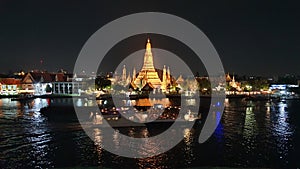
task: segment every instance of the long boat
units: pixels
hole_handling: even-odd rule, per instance
[[[33,95],[29,94],[20,94],[19,96],[15,98],[11,98],[11,101],[25,101],[30,100],[35,98]]]

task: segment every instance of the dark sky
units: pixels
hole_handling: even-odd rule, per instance
[[[26,1],[0,0],[0,73],[6,73],[10,71],[38,69],[46,69],[50,71],[56,71],[61,68],[71,71],[82,46],[93,33],[107,23],[122,16],[138,12],[156,11],[174,14],[191,22],[197,26],[206,34],[213,44],[221,57],[226,72],[233,72],[237,74],[258,75],[279,75],[288,73],[295,74],[300,74],[300,51],[300,5],[286,1],[237,0],[217,1],[156,1],[151,0],[145,1],[78,1],[74,0],[66,1]],[[40,60],[44,60],[41,66]],[[145,42],[141,42],[143,46]]]

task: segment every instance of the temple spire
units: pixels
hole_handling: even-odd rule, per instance
[[[163,71],[163,76],[162,87],[161,85],[162,90],[166,90],[167,86],[167,72],[166,67],[164,64]]]
[[[147,39],[146,50],[144,56],[144,61],[142,69],[139,73],[134,82],[136,85],[140,84],[140,81],[143,80],[144,82],[146,81],[150,83],[156,88],[161,86],[161,81],[154,67],[153,57],[151,49],[151,43],[149,38]]]
[[[133,81],[135,81],[136,77],[136,70],[134,66],[133,73],[133,79],[132,77]]]
[[[172,81],[171,80],[170,67],[168,65],[167,74],[167,82],[168,84]]]
[[[147,40],[146,51],[150,51],[151,53],[151,45],[149,37]]]
[[[152,71],[156,70],[154,68],[153,60],[153,57],[151,49],[151,45],[150,40],[148,37],[146,47],[146,51],[144,57],[144,62],[143,66],[142,71],[149,70],[154,70]]]
[[[126,67],[127,66],[123,65],[122,77],[122,81],[125,82],[127,77],[126,74]]]

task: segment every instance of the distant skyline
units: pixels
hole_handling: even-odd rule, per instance
[[[39,1],[35,0],[18,2],[5,0],[0,0],[0,73],[7,73],[11,71],[39,69],[44,69],[50,71],[56,71],[62,68],[71,72],[81,48],[91,35],[107,23],[122,16],[138,12],[155,11],[173,14],[188,20],[202,30],[209,38],[219,54],[224,66],[225,72],[235,73],[241,75],[257,75],[268,76],[290,74],[300,75],[299,63],[300,35],[300,15],[299,4],[294,4],[287,1],[243,1],[235,0],[222,2],[216,1],[204,2],[164,1],[142,1],[104,1]],[[138,44],[140,49],[144,47],[145,39]],[[154,38],[154,46],[159,47],[159,41]],[[169,65],[177,64],[175,61]]]

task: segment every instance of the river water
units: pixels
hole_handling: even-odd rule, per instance
[[[183,130],[184,139],[178,145],[169,151],[154,157],[139,159],[132,159],[118,156],[110,153],[101,148],[102,130],[95,130],[94,135],[94,140],[91,140],[82,129],[75,116],[70,116],[64,106],[72,104],[70,99],[36,99],[32,102],[25,104],[5,98],[0,100],[0,168],[53,168],[94,167],[117,168],[178,168],[221,167],[247,168],[251,167],[260,168],[296,168],[300,167],[299,155],[300,151],[300,100],[289,100],[281,102],[261,101],[248,101],[244,99],[225,99],[225,109],[220,123],[214,133],[209,140],[202,144],[198,143],[199,132],[197,128]],[[122,133],[130,134],[138,137],[146,135],[150,137],[156,133],[162,132],[166,128],[165,124],[149,128],[145,127],[127,127],[117,129]],[[40,108],[49,106],[53,104],[59,105],[62,107],[52,112],[56,118],[52,119],[39,112]],[[112,135],[116,148],[119,144],[118,135]],[[155,147],[155,143],[147,145]],[[81,100],[78,104],[83,104]]]

